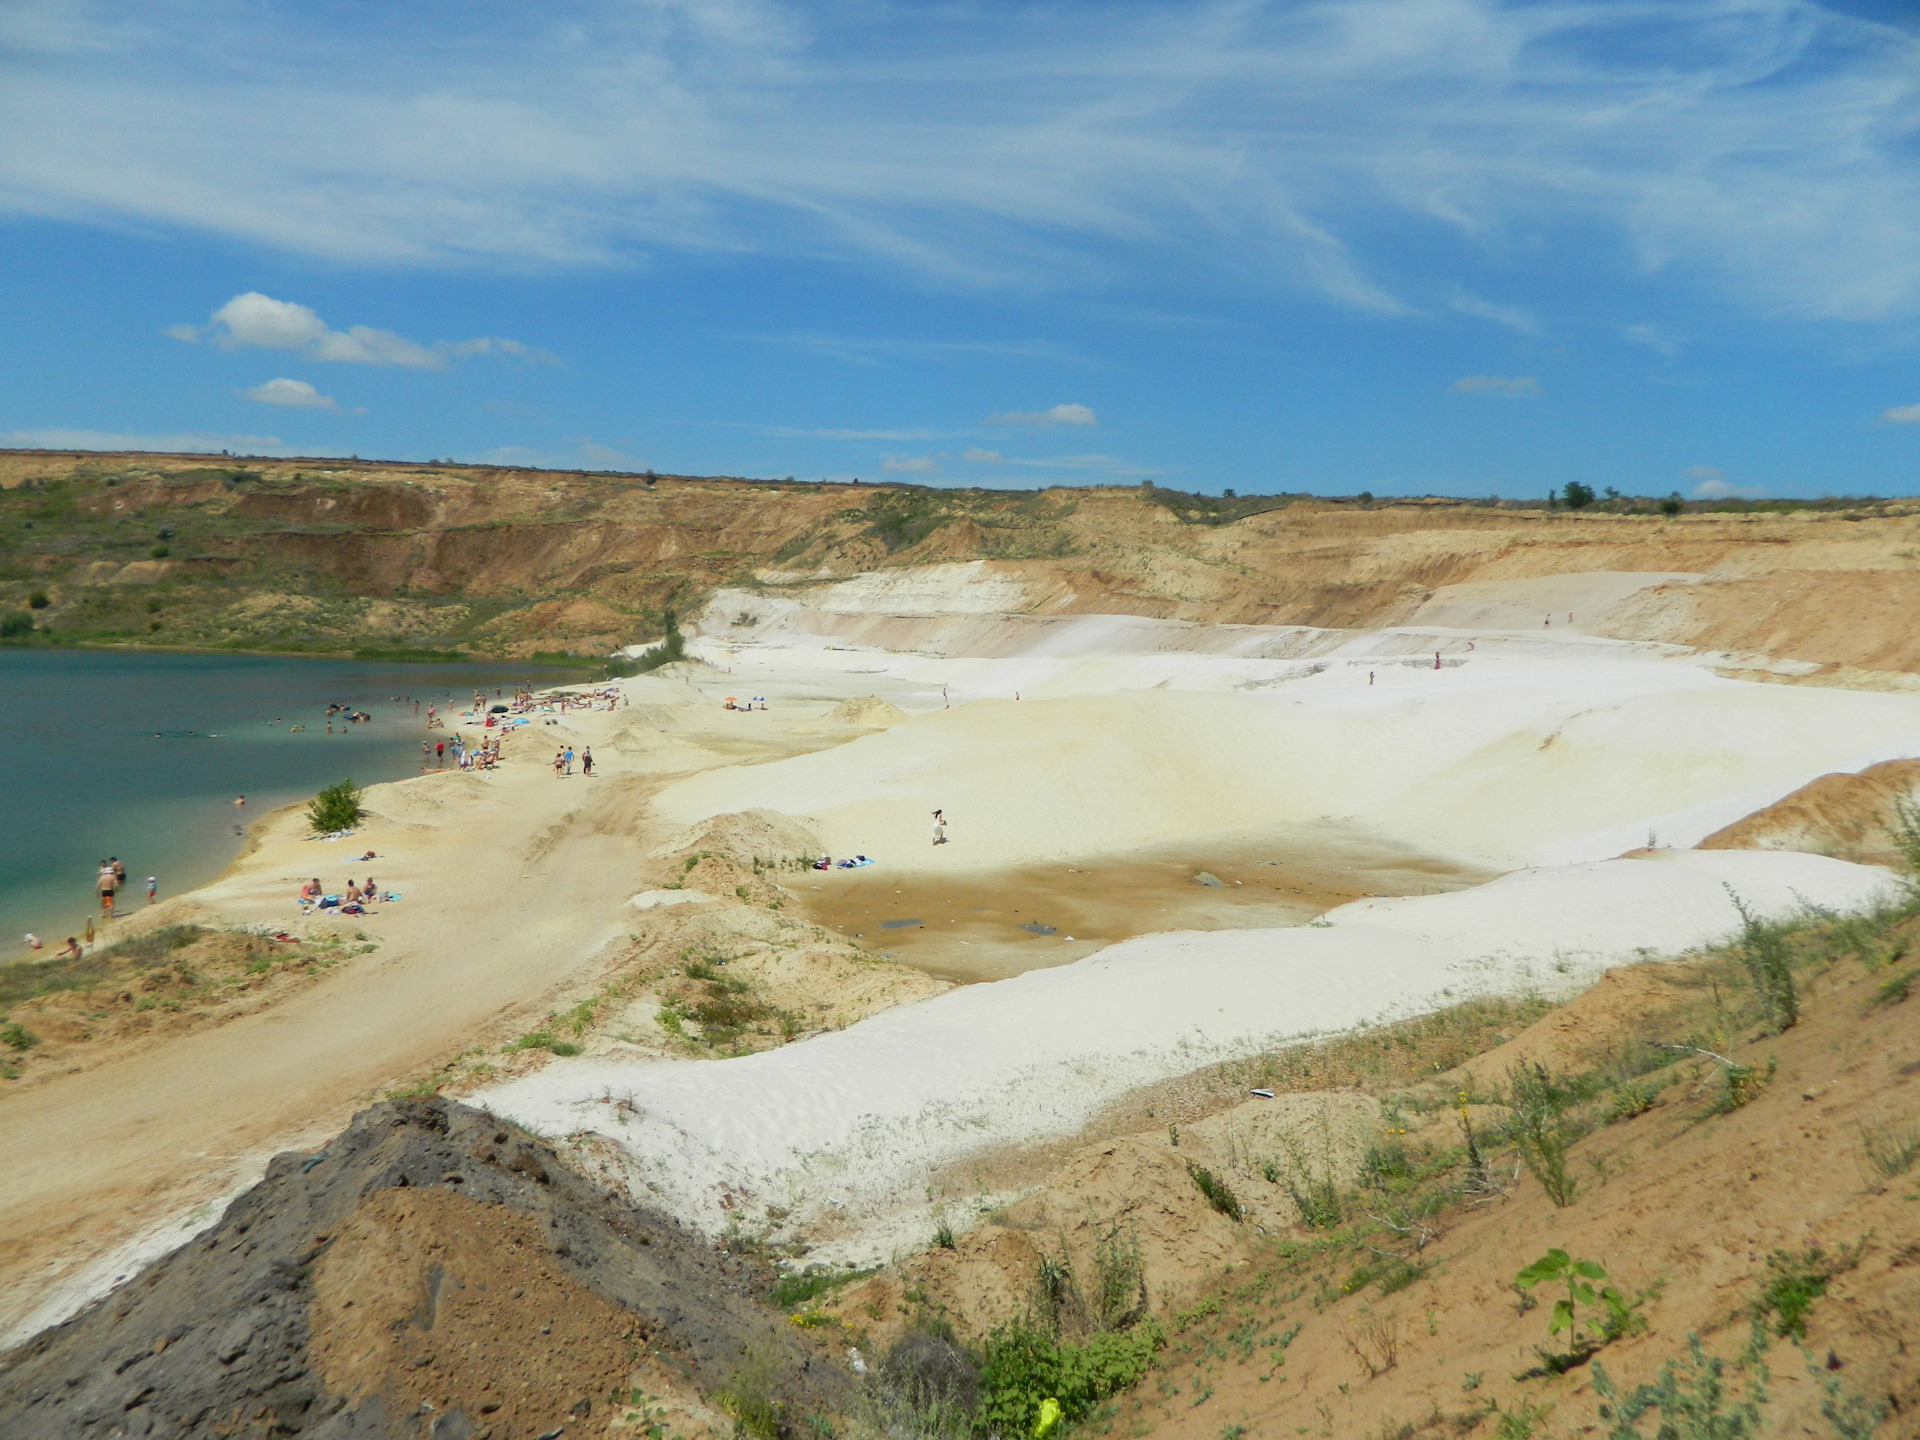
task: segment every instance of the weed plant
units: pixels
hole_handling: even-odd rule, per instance
[[[1226,1182],[1215,1175],[1211,1170],[1189,1161],[1186,1168],[1197,1189],[1207,1200],[1212,1208],[1236,1222],[1243,1220],[1244,1212],[1240,1201]]]
[[[1920,1158],[1920,1124],[1909,1123],[1866,1128],[1862,1130],[1862,1144],[1865,1157],[1873,1172],[1881,1179],[1890,1180],[1908,1172]]]

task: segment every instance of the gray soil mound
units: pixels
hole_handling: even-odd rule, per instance
[[[872,727],[887,727],[907,719],[907,714],[889,702],[874,696],[847,698],[830,710],[824,718],[829,721]]]
[[[92,1436],[415,1436],[454,1440],[604,1430],[606,1396],[631,1381],[637,1359],[703,1393],[725,1386],[749,1358],[787,1378],[774,1404],[783,1416],[833,1408],[845,1381],[759,1298],[768,1277],[658,1214],[634,1208],[569,1168],[555,1148],[470,1107],[437,1099],[383,1103],[363,1112],[321,1152],[278,1155],[261,1183],[235,1200],[215,1226],[73,1318],[0,1357],[0,1434],[14,1440]]]

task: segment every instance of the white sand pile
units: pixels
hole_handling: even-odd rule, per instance
[[[710,770],[665,789],[655,803],[665,818],[686,826],[714,813],[764,806],[803,819],[832,853],[867,853],[892,870],[975,869],[1229,838],[1241,843],[1286,826],[1330,818],[1373,831],[1389,842],[1492,868],[1604,858],[1650,843],[1683,847],[1824,773],[1920,752],[1920,697],[1731,682],[1691,666],[1643,663],[1497,662],[1448,670],[1383,669],[1372,686],[1365,671],[1327,671],[1270,693],[1230,695],[1158,691],[1092,695],[1042,702],[983,701],[917,716],[842,746],[769,764]],[[928,815],[945,809],[951,844],[929,845]]]
[[[481,1105],[551,1133],[600,1132],[630,1155],[633,1186],[711,1233],[774,1204],[815,1222],[836,1212],[854,1229],[884,1235],[888,1214],[917,1209],[930,1171],[982,1147],[1072,1133],[1102,1104],[1131,1089],[1214,1062],[1479,993],[1575,984],[1609,965],[1682,950],[1729,935],[1739,923],[1729,890],[1760,914],[1776,918],[1814,904],[1844,911],[1872,904],[1892,884],[1886,872],[1813,856],[1780,853],[1676,852],[1645,860],[1622,860],[1513,875],[1468,893],[1361,903],[1333,911],[1324,927],[1141,936],[1071,965],[962,989],[884,1013],[841,1032],[738,1060],[657,1064],[570,1060],[476,1097]]]

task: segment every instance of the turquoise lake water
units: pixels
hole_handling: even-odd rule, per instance
[[[215,879],[245,843],[239,828],[345,777],[367,785],[417,773],[421,741],[450,733],[424,729],[425,705],[455,698],[463,709],[475,690],[579,681],[580,673],[506,664],[401,664],[246,656],[0,649],[0,696],[7,712],[0,722],[0,957],[25,957],[23,935],[35,931],[53,949],[97,908],[92,881],[100,860],[117,855],[128,869],[120,908],[145,904],[146,877],[157,876],[163,899]],[[372,722],[325,729],[330,702],[370,712]]]

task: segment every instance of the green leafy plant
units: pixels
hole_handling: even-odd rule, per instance
[[[1147,1304],[1145,1273],[1137,1232],[1130,1228],[1123,1233],[1117,1223],[1102,1231],[1096,1230],[1094,1254],[1095,1279],[1093,1308],[1096,1321],[1104,1330],[1119,1330],[1129,1328],[1145,1316]]]
[[[995,1329],[984,1344],[980,1372],[980,1401],[973,1418],[976,1431],[982,1435],[1023,1436],[1031,1434],[1046,1399],[1054,1399],[1068,1423],[1086,1417],[1098,1402],[1136,1383],[1151,1367],[1156,1351],[1166,1343],[1164,1333],[1150,1321],[1126,1332],[1105,1332],[1092,1336],[1082,1345],[1062,1344],[1028,1319]]]
[[[1489,1412],[1495,1419],[1493,1434],[1496,1440],[1532,1440],[1541,1426],[1550,1418],[1554,1408],[1551,1404],[1523,1401],[1517,1402],[1511,1410],[1500,1407],[1497,1402],[1492,1404]]]
[[[1517,1273],[1514,1283],[1521,1292],[1529,1292],[1541,1284],[1566,1286],[1566,1296],[1555,1301],[1548,1319],[1549,1338],[1567,1333],[1571,1355],[1586,1354],[1624,1327],[1631,1317],[1631,1307],[1615,1287],[1596,1288],[1592,1282],[1609,1278],[1606,1271],[1595,1261],[1573,1259],[1568,1252],[1557,1247]],[[1589,1312],[1583,1319],[1579,1312]]]
[[[17,1022],[9,1022],[0,1026],[0,1041],[16,1052],[24,1052],[39,1043],[38,1037]]]
[[[309,822],[313,833],[324,834],[354,828],[368,813],[361,804],[362,791],[348,778],[320,791],[308,805]]]
[[[1915,979],[1920,976],[1920,971],[1910,969],[1894,975],[1877,987],[1871,1001],[1874,1006],[1885,1006],[1904,1002],[1908,999]]]

